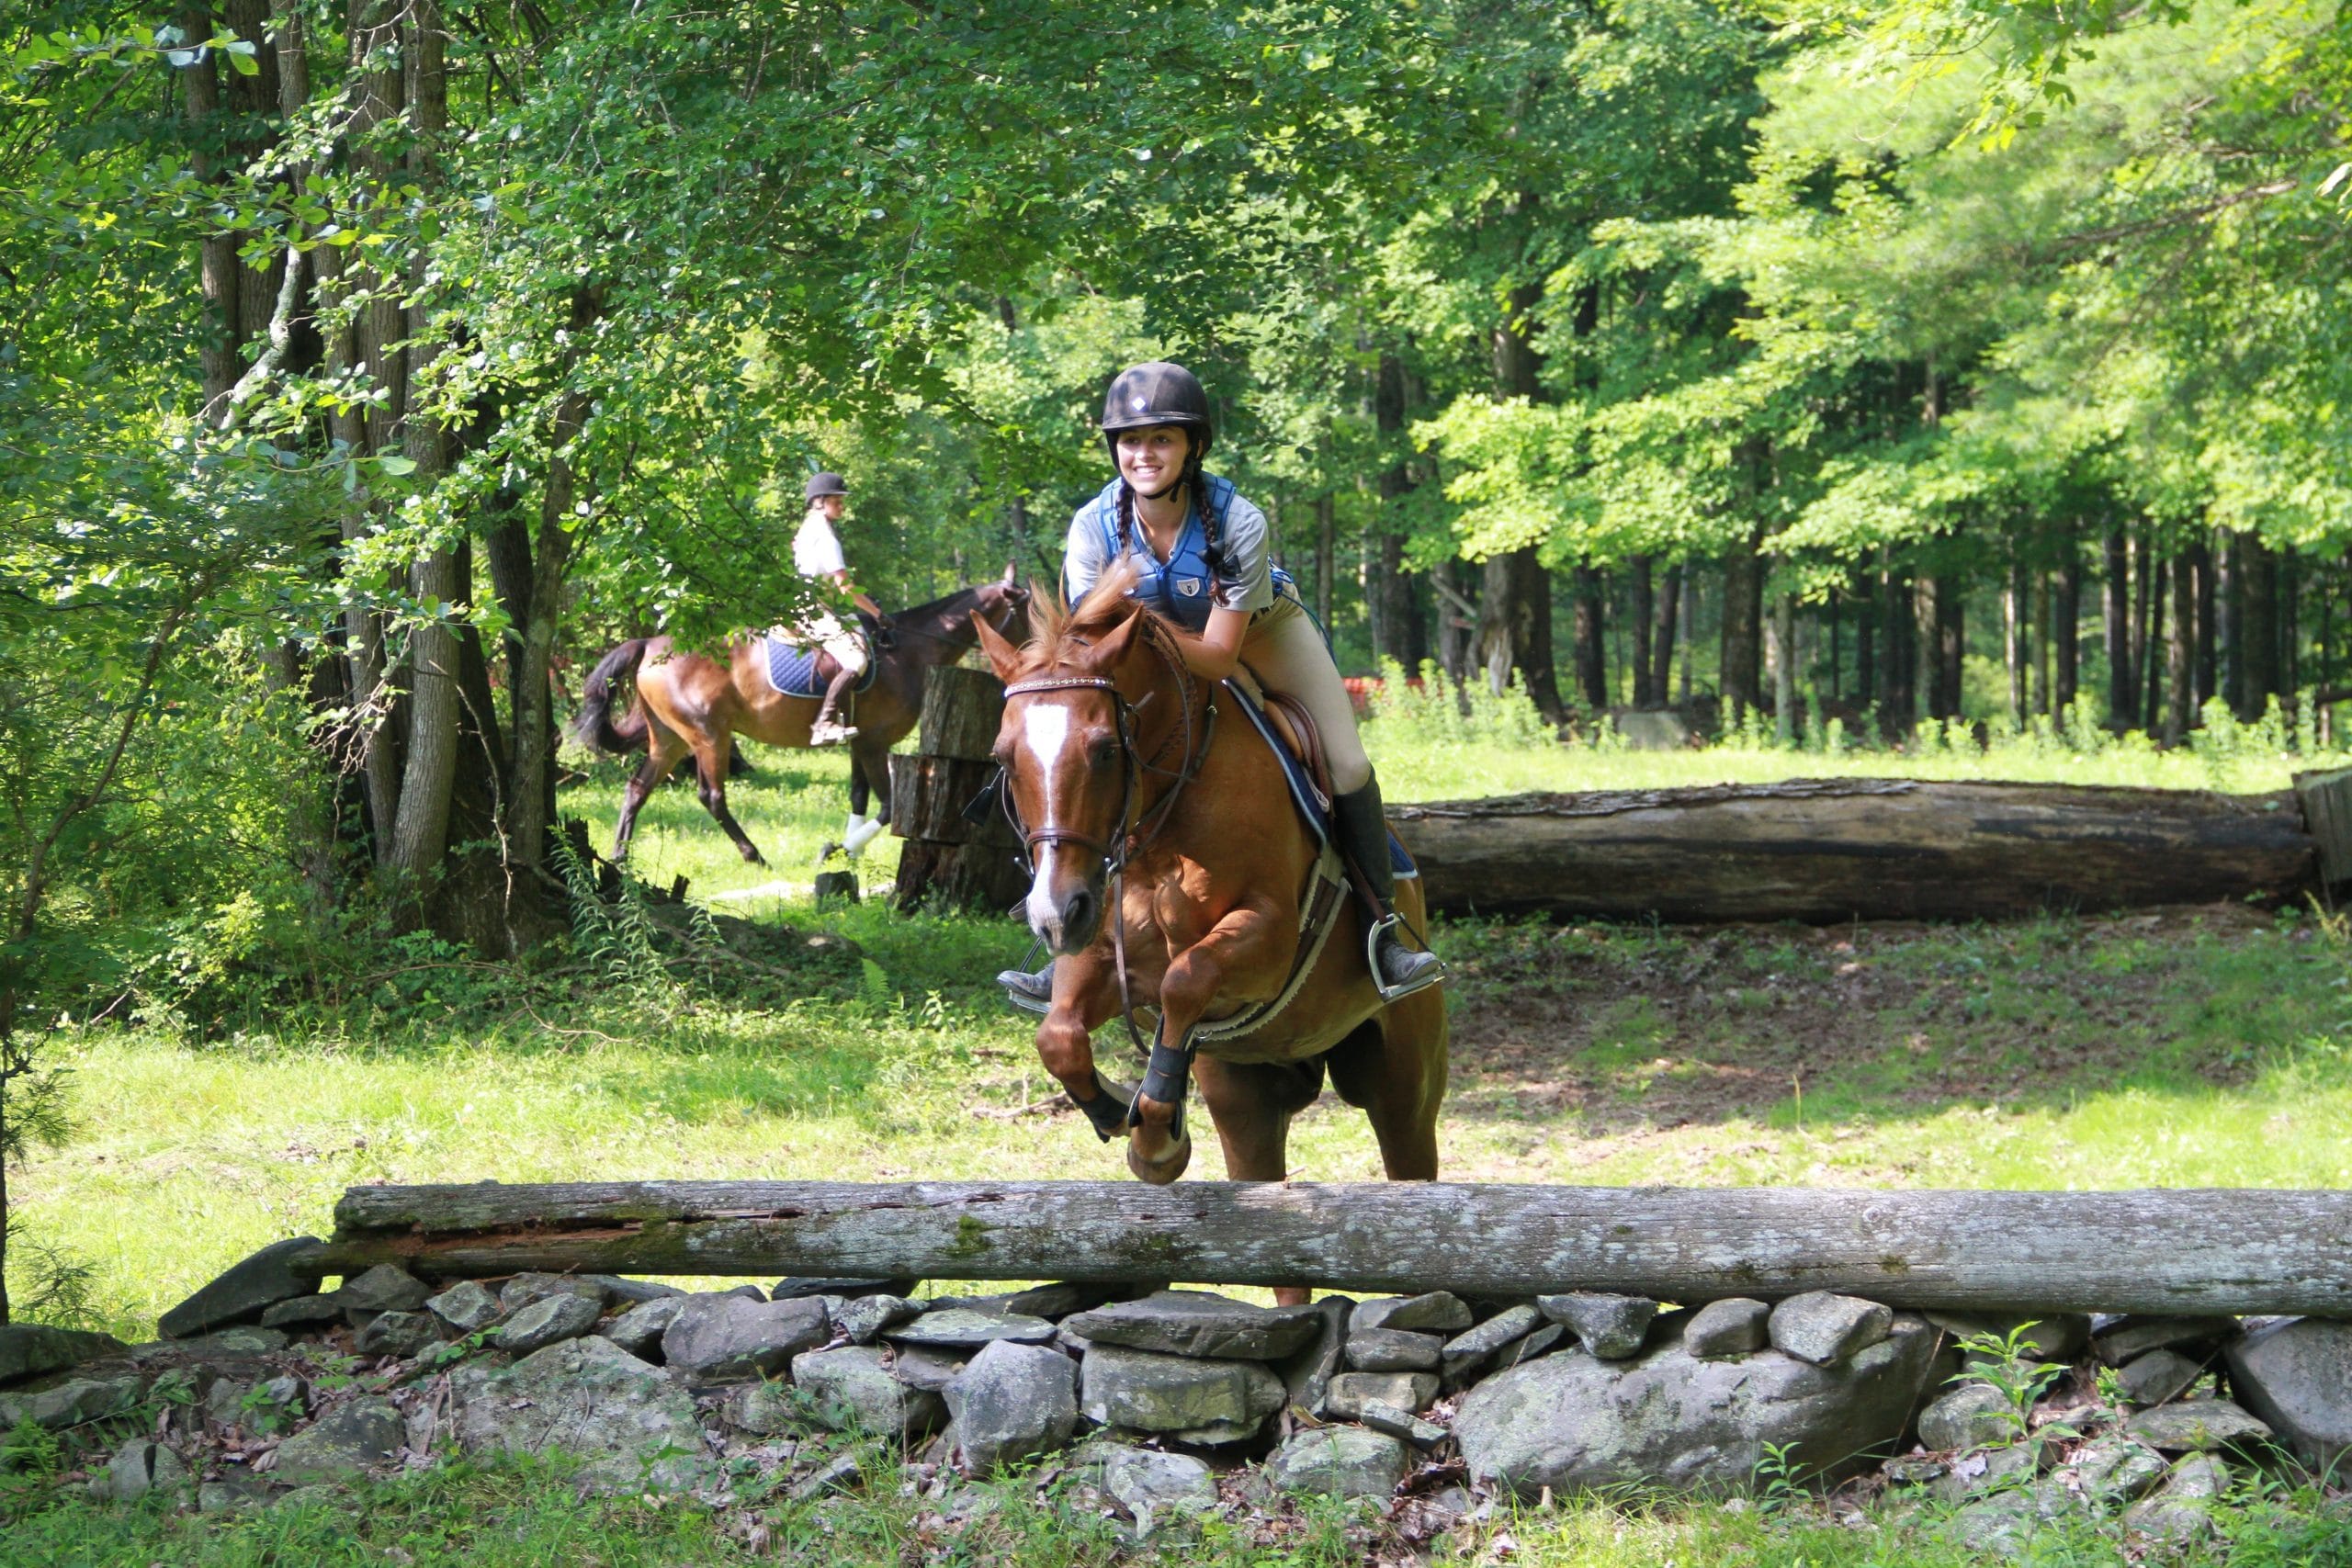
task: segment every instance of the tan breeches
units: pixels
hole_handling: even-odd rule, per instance
[[[1295,698],[1306,708],[1319,732],[1333,787],[1340,794],[1350,794],[1371,782],[1372,765],[1359,737],[1353,707],[1324,639],[1305,608],[1293,600],[1278,599],[1274,604],[1254,615],[1241,649],[1241,658],[1266,687]]]
[[[859,629],[843,624],[838,617],[826,611],[795,627],[795,638],[804,647],[819,647],[832,657],[843,671],[854,675],[863,674],[867,662],[865,640]]]

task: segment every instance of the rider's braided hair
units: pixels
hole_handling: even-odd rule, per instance
[[[1218,519],[1210,507],[1202,471],[1200,442],[1189,430],[1187,436],[1188,452],[1180,483],[1185,487],[1203,526],[1204,557],[1210,572],[1210,595],[1213,601],[1229,565],[1222,547]],[[1116,543],[1121,555],[1129,551],[1133,531],[1136,492],[1122,474],[1116,502]]]

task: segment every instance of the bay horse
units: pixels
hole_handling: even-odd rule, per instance
[[[1384,1003],[1366,963],[1363,907],[1343,893],[1332,929],[1299,977],[1301,919],[1321,849],[1295,806],[1280,760],[1240,714],[1186,669],[1166,622],[1125,596],[1126,573],[1114,571],[1069,612],[1036,602],[1030,642],[1019,649],[991,626],[975,627],[1008,699],[995,753],[1035,867],[1025,910],[1032,931],[1056,958],[1049,1008],[1035,1034],[1039,1057],[1106,1140],[1125,1133],[1129,1168],[1146,1182],[1172,1182],[1188,1165],[1192,1143],[1181,1117],[1188,1055],[1234,1179],[1284,1180],[1290,1122],[1318,1097],[1326,1072],[1341,1099],[1368,1114],[1390,1179],[1433,1180],[1439,1172],[1435,1124],[1447,1077],[1447,1020],[1439,987]],[[1092,1032],[1148,1004],[1159,1010],[1150,1064],[1134,1097],[1098,1073]],[[1288,994],[1290,999],[1261,1024],[1231,1039],[1198,1043],[1195,1031]],[[1417,926],[1426,915],[1419,879],[1398,884],[1397,908]]]
[[[639,812],[652,792],[690,752],[695,761],[701,801],[749,863],[766,863],[728,807],[725,791],[737,733],[778,748],[806,748],[821,698],[784,695],[769,682],[760,638],[742,638],[728,644],[728,663],[676,649],[666,636],[624,641],[605,655],[586,679],[572,733],[582,744],[614,755],[643,748],[648,755],[627,784],[611,859],[624,861]],[[920,718],[926,673],[955,662],[975,644],[976,628],[1012,625],[1030,598],[1010,564],[1004,577],[886,617],[896,647],[876,650],[876,680],[854,702],[858,733],[852,742],[851,812],[842,844],[853,859],[888,821],[890,797],[887,754]],[[631,677],[634,692],[627,715],[616,720],[612,714],[612,684],[620,676]],[[878,798],[878,812],[868,818],[869,803]]]

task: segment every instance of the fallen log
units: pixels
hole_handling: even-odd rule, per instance
[[[2008,784],[1846,779],[1623,792],[1538,795],[1391,807],[1393,826],[1419,865],[1431,907],[1447,912],[1510,913],[1695,922],[1791,919],[1826,924],[1856,919],[1992,918],[2245,898],[2290,899],[2318,886],[2318,848],[2293,792],[2242,796],[2205,792]]]
[[[705,1181],[350,1188],[337,1207],[335,1236],[297,1267],[302,1272],[350,1274],[386,1262],[436,1279],[498,1276],[525,1269],[637,1274],[1183,1281],[1515,1296],[1582,1289],[1687,1303],[1832,1289],[1908,1308],[2352,1315],[2352,1191],[2194,1190],[2019,1192],[1193,1182],[1159,1188],[1128,1182],[899,1183]]]

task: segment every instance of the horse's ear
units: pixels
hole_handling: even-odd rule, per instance
[[[1099,638],[1084,654],[1080,661],[1083,667],[1095,676],[1105,676],[1122,662],[1133,643],[1143,616],[1137,613],[1129,615],[1114,630]]]
[[[1010,684],[1017,673],[1022,660],[1020,650],[1007,638],[996,631],[983,615],[974,610],[970,618],[978,637],[980,647],[1000,681]]]
[[[1015,586],[1017,578],[1017,560],[1009,558],[1001,583],[1009,590]]]

